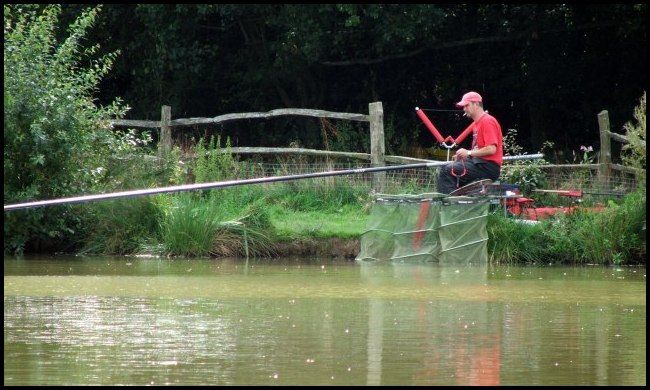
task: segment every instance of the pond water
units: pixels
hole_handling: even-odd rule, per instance
[[[392,264],[366,264],[317,258],[260,260],[230,259],[178,259],[103,257],[72,257],[4,258],[4,385],[535,385],[646,385],[646,268],[588,266],[580,267],[459,266]]]

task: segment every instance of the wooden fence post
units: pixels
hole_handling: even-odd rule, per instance
[[[158,148],[159,148],[159,152],[164,153],[171,151],[171,144],[172,146],[171,137],[171,128],[170,124],[171,118],[171,107],[163,105],[161,109],[160,134],[160,138]]]
[[[374,102],[369,104],[369,116],[371,143],[371,166],[385,166],[385,151],[383,117],[383,107],[381,102]],[[386,176],[386,172],[375,172],[373,175],[372,190],[376,192],[382,192],[384,189]]]
[[[611,168],[611,150],[610,127],[608,112],[607,110],[603,110],[598,115],[598,121],[600,136],[600,144],[599,165],[598,176],[601,187],[602,185],[602,190],[609,191],[610,186]]]

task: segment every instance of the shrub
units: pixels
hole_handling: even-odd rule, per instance
[[[634,118],[636,122],[632,121],[628,122],[623,126],[626,131],[626,136],[629,141],[622,149],[622,159],[624,164],[641,170],[638,176],[640,188],[645,188],[646,151],[646,93],[644,92],[640,100],[639,104],[634,111]]]
[[[94,22],[100,6],[83,12],[69,27],[69,36],[62,42],[56,42],[55,27],[62,8],[58,5],[47,6],[14,4],[4,6],[4,204],[30,200],[45,199],[79,194],[94,188],[115,141],[107,123],[108,118],[122,116],[127,108],[121,108],[119,99],[107,107],[96,107],[93,96],[102,77],[107,74],[117,53],[111,53],[92,60],[99,46],[83,49],[81,40]],[[79,221],[69,207],[13,211],[5,215],[4,228],[5,252],[22,252],[29,244],[34,249],[57,246],[76,232]]]
[[[505,183],[518,183],[521,190],[524,195],[529,195],[534,189],[546,186],[547,179],[545,174],[540,167],[548,163],[543,159],[541,160],[518,160],[510,163],[502,169],[500,180]],[[516,141],[517,133],[517,129],[508,129],[503,138],[503,143],[504,155],[520,155],[524,154],[523,149]],[[549,146],[545,142],[544,147]]]

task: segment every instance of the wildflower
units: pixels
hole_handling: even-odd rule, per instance
[[[590,156],[589,153],[594,151],[592,146],[586,146],[582,145],[581,144],[580,149],[583,153],[583,155],[581,163],[584,164],[588,164],[592,163],[595,156]],[[575,157],[575,152],[574,154],[574,159]]]
[[[580,148],[581,151],[586,152],[591,152],[593,151],[593,147],[591,146],[585,147],[587,146],[581,145]]]

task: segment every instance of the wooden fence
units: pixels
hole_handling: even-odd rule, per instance
[[[574,164],[544,165],[540,167],[545,170],[562,169],[589,169],[597,172],[598,187],[602,190],[606,191],[610,191],[612,186],[612,176],[616,170],[619,174],[624,173],[635,175],[639,173],[638,169],[613,163],[612,161],[611,142],[612,139],[621,143],[629,143],[628,139],[623,135],[611,132],[608,111],[603,109],[597,116],[599,128],[600,140],[600,150],[598,154],[598,163],[594,164]]]
[[[161,121],[135,120],[117,120],[111,121],[111,126],[118,126],[148,128],[160,128],[159,152],[164,153],[170,150],[172,145],[171,136],[171,128],[175,126],[186,126],[206,124],[216,124],[234,120],[249,119],[265,119],[273,117],[291,115],[368,122],[370,130],[370,154],[359,153],[320,151],[307,149],[287,148],[230,148],[232,153],[295,153],[346,156],[354,158],[369,159],[372,166],[384,166],[387,161],[402,163],[416,162],[421,160],[394,156],[387,159],[385,155],[383,116],[383,107],[381,102],[369,103],[369,114],[334,112],[312,109],[301,109],[295,108],[277,109],[266,112],[236,113],[222,115],[211,118],[188,118],[171,120],[171,106],[161,106]],[[372,188],[378,191],[382,190],[386,172],[378,172],[373,174],[373,181]]]
[[[211,118],[195,118],[171,119],[171,106],[161,106],[161,121],[139,120],[112,120],[110,125],[117,126],[160,129],[159,153],[164,153],[170,150],[172,145],[171,131],[172,127],[222,123],[228,121],[246,119],[265,119],[273,117],[291,115],[368,122],[370,133],[370,154],[363,153],[328,151],[298,148],[274,148],[232,147],[229,151],[236,154],[259,154],[270,153],[279,154],[283,153],[345,157],[366,160],[370,160],[372,166],[383,166],[386,162],[399,163],[414,163],[431,161],[422,159],[399,156],[385,156],[385,150],[383,116],[383,107],[381,102],[371,102],[369,106],[369,114],[335,112],[313,109],[301,109],[295,108],[277,109],[266,112],[236,113],[222,115]],[[599,185],[605,190],[609,190],[612,171],[617,171],[636,174],[638,170],[618,164],[612,163],[611,152],[611,139],[624,143],[628,142],[627,137],[610,131],[608,111],[604,110],[598,114],[598,120],[601,146],[599,155],[598,164],[578,164],[544,165],[544,169],[564,168],[597,169]],[[373,174],[372,188],[377,191],[383,191],[386,172],[378,172]]]

